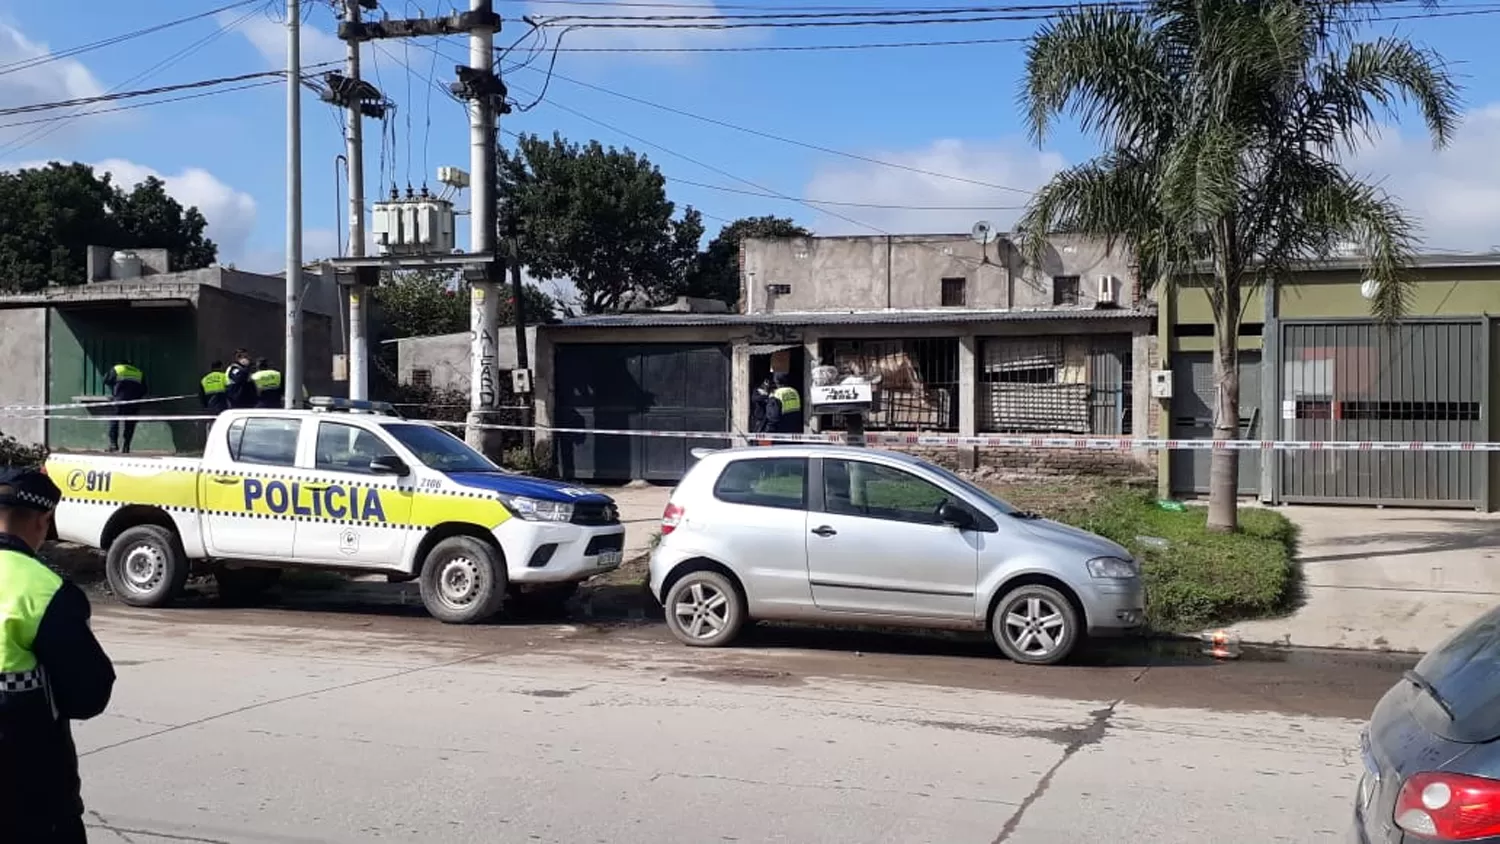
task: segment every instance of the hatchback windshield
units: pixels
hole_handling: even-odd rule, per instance
[[[412,452],[423,464],[435,470],[445,472],[480,471],[491,472],[503,470],[452,434],[432,426],[407,424],[388,424],[383,427],[395,439]]]
[[[1016,508],[998,497],[949,470],[935,464],[925,464],[928,469],[937,473],[946,481],[973,496],[989,504],[1005,515],[1012,515],[1019,512]]]
[[[1500,674],[1500,607],[1496,607],[1432,651],[1419,662],[1414,671],[1424,681],[1430,685],[1451,713],[1451,724],[1439,731],[1451,739],[1463,742],[1487,742],[1500,737],[1500,685],[1494,681]]]

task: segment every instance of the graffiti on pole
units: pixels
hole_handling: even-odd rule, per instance
[[[478,400],[476,409],[493,409],[497,403],[495,338],[486,320],[486,290],[476,286],[472,291],[471,302],[471,325],[470,338],[471,350],[477,370],[474,374]]]

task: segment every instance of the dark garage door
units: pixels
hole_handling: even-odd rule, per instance
[[[555,348],[556,426],[568,428],[720,432],[729,431],[731,359],[729,346],[721,344],[563,344]],[[694,447],[727,447],[729,441],[616,435],[560,434],[555,439],[559,469],[565,479],[619,481],[638,479],[673,482],[680,480],[693,460],[689,452]]]

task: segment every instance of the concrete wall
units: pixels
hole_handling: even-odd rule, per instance
[[[466,332],[426,337],[403,338],[396,341],[398,360],[398,379],[402,385],[412,384],[414,370],[428,370],[433,388],[467,392],[470,387],[470,335]],[[514,326],[502,326],[496,341],[497,370],[508,371],[517,369],[517,359]],[[537,326],[527,328],[528,358],[535,370],[537,358]]]
[[[0,407],[47,404],[47,311],[42,308],[0,310],[0,361],[7,362],[0,369]],[[0,419],[0,433],[11,436],[27,444],[39,444],[45,441],[46,421],[38,419]]]
[[[1039,266],[1026,266],[1013,243],[1005,239],[982,246],[964,234],[748,239],[743,242],[741,290],[746,313],[942,308],[943,278],[965,278],[965,309],[1054,308],[1054,277],[1079,275],[1080,307],[1094,307],[1100,275],[1112,275],[1118,280],[1117,305],[1131,307],[1135,293],[1134,271],[1123,248],[1107,249],[1103,241],[1075,236],[1055,235]],[[790,284],[791,293],[771,296],[765,289],[770,284]]]
[[[278,368],[284,367],[285,334],[283,305],[262,299],[229,293],[214,287],[200,288],[197,317],[196,366],[200,376],[214,359],[226,361],[237,348],[247,348],[254,357],[265,356]],[[304,383],[312,395],[344,394],[335,389],[333,375],[333,327],[331,318],[321,314],[309,313],[304,315]]]

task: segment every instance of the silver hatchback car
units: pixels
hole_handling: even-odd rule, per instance
[[[1064,660],[1086,636],[1117,636],[1143,627],[1145,595],[1137,563],[1123,547],[1090,533],[1020,511],[950,471],[906,454],[862,448],[801,445],[730,449],[703,454],[674,491],[662,517],[661,540],[650,560],[651,590],[665,608],[669,629],[684,644],[709,648],[730,643],[748,620],[775,620],[980,630],[988,628],[1005,654],[1019,663],[1052,664]]]

